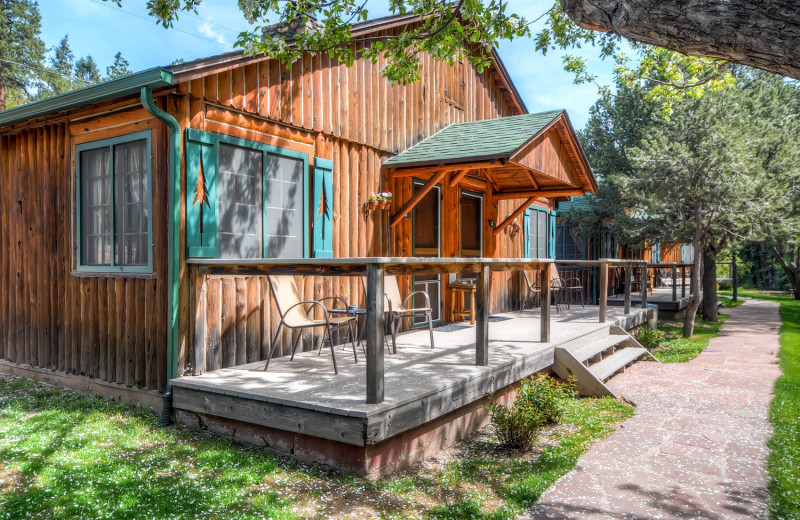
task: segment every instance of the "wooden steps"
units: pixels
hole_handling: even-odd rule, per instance
[[[575,377],[577,390],[581,395],[600,396],[608,395],[614,396],[613,392],[603,383],[627,367],[645,357],[655,360],[648,350],[620,327],[611,326],[599,330],[567,345],[560,346],[555,349],[553,370],[562,378]]]
[[[590,366],[589,369],[599,380],[605,381],[629,365],[648,354],[647,348],[641,347],[626,347],[618,350],[615,353],[599,362]]]

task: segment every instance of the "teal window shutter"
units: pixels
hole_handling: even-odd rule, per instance
[[[529,208],[524,211],[523,226],[524,247],[523,256],[525,258],[530,258],[531,230],[530,222],[530,218],[531,212]]]
[[[548,217],[549,217],[548,236],[548,257],[552,259],[556,258],[556,211],[550,211]]]
[[[314,166],[313,199],[313,257],[318,258],[333,258],[333,231],[332,227],[333,219],[333,191],[332,187],[333,161],[315,157]]]
[[[217,191],[217,145],[215,135],[190,128],[186,130],[186,225],[188,257],[208,257],[213,258],[218,256]]]

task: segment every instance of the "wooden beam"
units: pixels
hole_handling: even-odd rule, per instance
[[[490,290],[491,274],[488,265],[482,265],[478,271],[477,286],[477,293],[475,301],[476,307],[476,366],[488,366],[488,336],[490,305]]]
[[[540,188],[539,184],[538,183],[535,178],[534,174],[530,169],[526,168],[524,168],[524,170],[528,176],[535,190],[539,190]]]
[[[390,223],[391,227],[396,226],[406,214],[410,212],[425,196],[429,191],[447,175],[448,170],[442,170],[429,179],[420,190],[415,193],[391,218]]]
[[[455,187],[467,174],[470,170],[469,169],[465,169],[455,174],[451,177],[450,183],[450,187]]]
[[[371,404],[378,404],[384,402],[384,351],[383,347],[384,335],[384,270],[381,264],[367,264],[367,271],[366,334],[366,403]]]
[[[608,295],[608,269],[609,265],[607,260],[600,260],[599,275],[598,299],[599,299],[599,323],[605,323],[607,319]]]
[[[551,289],[552,263],[546,263],[542,265],[541,284],[541,291],[540,298],[541,303],[540,326],[540,341],[543,343],[550,343],[550,329],[551,307],[550,303],[551,297]]]
[[[574,196],[581,196],[586,193],[581,189],[553,189],[551,190],[536,190],[514,191],[500,191],[495,194],[495,199],[500,200],[518,199],[532,197],[543,197],[550,198]]]
[[[448,172],[464,170],[470,170],[503,167],[506,163],[502,160],[491,160],[493,161],[474,162],[447,164],[430,165],[418,167],[413,167],[397,169],[390,169],[388,174],[390,178],[395,178],[414,177],[414,176],[441,172],[442,171]]]
[[[523,213],[526,208],[527,208],[535,201],[536,197],[534,196],[529,198],[492,231],[495,237],[516,218]]]

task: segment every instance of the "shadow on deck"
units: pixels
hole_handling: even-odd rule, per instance
[[[172,380],[174,405],[182,422],[309,461],[318,462],[365,475],[382,474],[395,469],[399,460],[418,458],[410,447],[407,432],[431,432],[444,425],[446,431],[435,442],[423,441],[422,451],[462,437],[486,422],[485,399],[488,394],[513,392],[517,381],[553,365],[554,347],[585,343],[588,337],[615,324],[629,330],[651,320],[655,310],[635,308],[626,316],[620,307],[609,307],[607,323],[598,323],[598,308],[593,306],[552,313],[550,343],[539,342],[539,310],[495,315],[489,325],[489,366],[475,366],[475,329],[469,326],[448,332],[434,331],[435,348],[431,350],[427,330],[415,330],[398,335],[397,354],[385,354],[385,401],[379,404],[366,404],[366,367],[363,352],[359,347],[359,361],[355,364],[350,346],[336,346],[339,375],[334,374],[329,349],[299,353],[292,362],[288,357],[274,358],[268,371],[263,371],[263,361]],[[306,456],[298,451],[298,442],[316,446],[305,450],[316,455]],[[323,438],[335,443],[323,447]]]

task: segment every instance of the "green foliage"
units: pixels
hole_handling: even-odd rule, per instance
[[[683,328],[681,320],[665,320],[659,323],[659,329],[666,333],[666,339],[661,343],[661,347],[652,351],[654,356],[663,363],[687,362],[695,358],[706,349],[711,338],[717,336],[723,324],[728,318],[728,314],[719,314],[719,322],[710,322],[700,321],[696,323],[693,336],[689,338],[682,337]]]
[[[102,80],[96,63],[91,56],[87,56],[76,61],[75,66],[75,75],[79,81],[86,85],[90,85],[98,83]]]
[[[129,67],[129,62],[122,56],[121,52],[117,52],[114,58],[114,61],[111,66],[106,67],[106,78],[111,79],[123,76],[131,73],[132,72]]]
[[[40,37],[41,25],[41,17],[36,2],[31,0],[4,0],[0,5],[0,57],[4,61],[0,61],[0,110],[25,102],[32,96],[41,80],[39,69],[44,58],[45,47]]]
[[[565,400],[575,396],[574,385],[573,381],[562,383],[546,375],[540,375],[524,379],[518,388],[515,401],[510,407],[504,406],[493,400],[487,407],[491,413],[491,419],[498,437],[502,443],[510,447],[520,449],[529,449],[536,438],[538,432],[542,426],[560,421],[563,415],[563,404]]]
[[[768,505],[771,518],[786,520],[796,520],[800,519],[800,449],[800,301],[794,300],[791,296],[771,295],[752,292],[744,292],[745,297],[779,302],[781,319],[779,362],[782,374],[775,383],[773,400],[770,405],[770,421],[774,432],[767,443],[770,450],[767,465],[769,476],[769,494]]]
[[[215,437],[177,427],[162,428],[153,412],[19,378],[0,377],[0,457],[4,482],[0,494],[0,519],[33,518],[71,519],[184,518],[278,519],[335,517],[416,518],[514,518],[530,508],[550,485],[573,468],[580,455],[594,442],[612,432],[617,423],[633,415],[633,408],[612,398],[564,400],[562,421],[566,427],[545,428],[541,434],[543,442],[534,455],[523,457],[500,447],[495,438],[486,432],[448,453],[448,457],[372,483],[346,475],[310,470],[258,450],[248,450]]]
[[[648,349],[655,349],[661,346],[667,338],[666,332],[657,328],[641,328],[635,335],[636,340]]]

